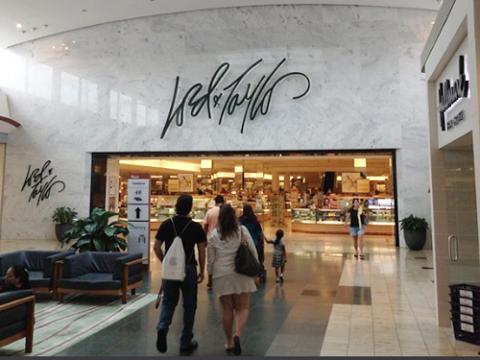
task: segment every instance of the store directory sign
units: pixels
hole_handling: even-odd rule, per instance
[[[128,180],[128,207],[127,205],[129,235],[128,236],[128,253],[136,253],[141,252],[144,259],[144,264],[149,264],[149,258],[150,226],[150,178],[143,179],[133,178]]]

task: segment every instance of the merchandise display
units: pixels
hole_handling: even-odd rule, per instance
[[[346,221],[346,215],[354,197],[339,197],[339,208],[335,209],[325,208],[320,209],[312,208],[295,208],[291,210],[292,218],[292,231],[296,231],[320,233],[346,233],[348,225]],[[364,204],[364,210],[367,214],[368,218],[368,223],[366,230],[366,234],[393,234],[395,225],[394,200],[390,198],[365,198],[359,197]]]

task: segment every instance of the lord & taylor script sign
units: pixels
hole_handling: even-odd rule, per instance
[[[205,114],[211,120],[216,112],[219,126],[227,116],[243,111],[243,118],[240,128],[242,134],[247,120],[254,120],[259,117],[267,115],[270,109],[273,93],[280,83],[288,78],[298,78],[305,83],[304,89],[292,98],[294,101],[303,97],[310,91],[311,82],[306,74],[299,72],[288,72],[280,75],[280,70],[286,61],[285,57],[269,72],[254,81],[248,79],[250,73],[262,63],[263,59],[257,60],[233,80],[227,82],[226,77],[230,70],[230,64],[226,62],[221,64],[214,73],[208,84],[197,83],[190,87],[183,96],[179,94],[180,76],[176,77],[173,96],[169,112],[160,137],[164,138],[173,122],[179,127],[183,126],[187,114],[192,118]]]

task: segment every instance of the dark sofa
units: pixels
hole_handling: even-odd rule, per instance
[[[67,251],[17,251],[0,255],[0,272],[3,277],[9,267],[15,265],[20,265],[28,270],[31,287],[36,292],[48,292],[53,291],[53,295],[55,296],[56,283],[56,270],[55,263],[70,255],[74,254],[73,250]]]
[[[34,311],[35,297],[32,290],[19,290],[15,291],[0,293],[0,347],[11,343],[23,338],[26,338],[25,352],[28,353],[32,352],[33,341]]]
[[[104,252],[85,252],[67,257],[59,264],[63,264],[59,270],[58,290],[59,300],[62,300],[64,294],[79,293],[90,295],[118,295],[122,297],[122,303],[127,303],[127,293],[130,289],[134,295],[136,289],[142,285],[143,274],[142,253],[132,254]]]

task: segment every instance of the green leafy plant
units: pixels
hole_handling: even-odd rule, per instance
[[[426,220],[427,219],[417,217],[413,215],[408,216],[408,217],[401,219],[401,229],[407,231],[413,232],[426,231],[428,228],[428,224]]]
[[[89,251],[104,251],[117,252],[127,249],[127,244],[125,237],[129,232],[125,222],[115,221],[111,222],[110,219],[119,214],[112,212],[106,211],[100,208],[94,208],[89,217],[77,219],[74,223],[72,229],[66,233],[63,243],[64,244],[74,240],[72,247],[80,252]]]
[[[57,224],[72,224],[74,220],[78,213],[73,209],[69,207],[59,207],[55,209],[55,210],[52,217],[53,222]]]

